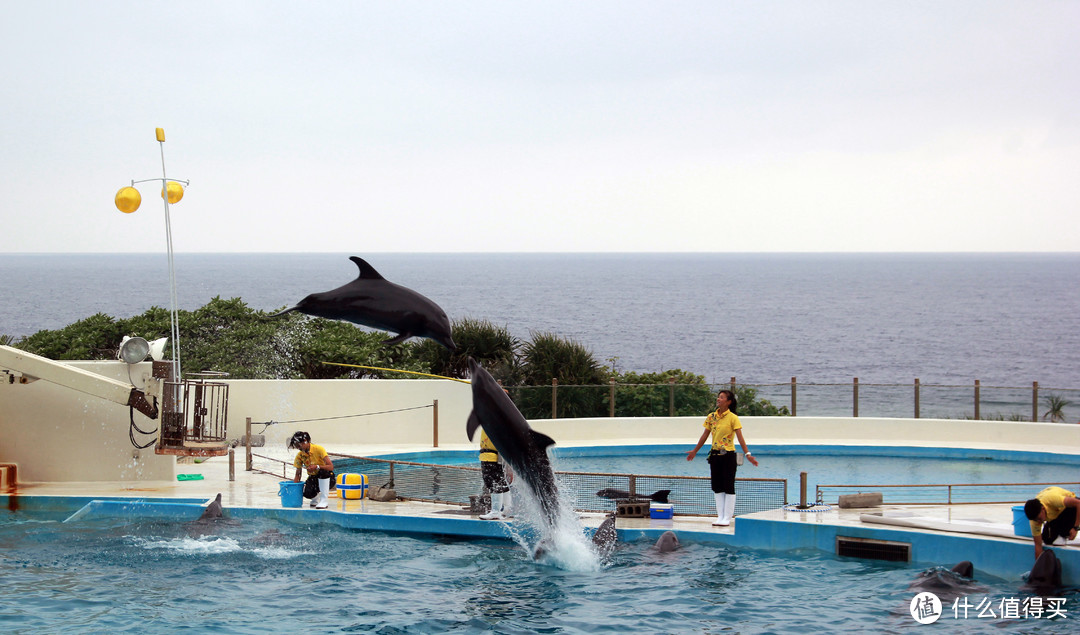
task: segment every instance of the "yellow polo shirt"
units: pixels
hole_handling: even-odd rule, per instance
[[[1046,511],[1046,517],[1047,521],[1055,520],[1064,510],[1065,508],[1064,498],[1068,497],[1076,497],[1075,493],[1056,486],[1050,486],[1039,492],[1035,498],[1040,501]],[[1040,536],[1044,523],[1036,520],[1029,521],[1033,536]]]
[[[735,430],[742,429],[741,423],[737,415],[728,410],[722,415],[718,414],[715,410],[706,417],[703,426],[712,432],[712,450],[718,450],[723,449],[727,451],[734,451]]]
[[[294,460],[294,467],[301,469],[312,463],[319,465],[323,465],[328,454],[325,448],[319,444],[310,443],[308,452],[299,451]],[[317,473],[317,469],[315,472],[309,472],[313,474]]]

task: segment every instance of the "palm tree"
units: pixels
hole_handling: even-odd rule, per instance
[[[1071,402],[1058,395],[1050,394],[1044,398],[1044,403],[1048,409],[1042,416],[1043,420],[1048,420],[1051,422],[1064,422],[1066,419],[1064,412],[1065,407],[1071,405]]]

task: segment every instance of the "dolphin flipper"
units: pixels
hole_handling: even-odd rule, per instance
[[[411,337],[413,334],[408,332],[404,332],[390,339],[382,341],[381,344],[389,346],[398,344],[402,342]]]
[[[530,429],[534,443],[540,448],[544,450],[549,446],[555,445],[555,441],[553,439],[546,435]]]
[[[466,429],[467,435],[470,440],[471,441],[477,428],[481,425],[475,410],[470,414],[470,415],[467,421],[467,425]]]

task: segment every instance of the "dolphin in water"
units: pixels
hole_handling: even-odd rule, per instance
[[[1048,595],[1056,592],[1062,585],[1061,564],[1052,550],[1045,548],[1036,561],[1028,575],[1024,590],[1031,591],[1040,595]]]
[[[680,546],[679,540],[674,532],[669,530],[664,532],[657,541],[654,546],[656,550],[662,553],[665,553],[677,550]]]
[[[921,592],[927,591],[932,592],[944,601],[956,599],[958,597],[985,590],[985,588],[977,584],[973,579],[974,568],[970,561],[961,561],[950,569],[942,567],[935,567],[922,572],[917,576],[916,580],[909,585],[909,589]]]
[[[618,489],[606,488],[596,492],[596,496],[603,498],[615,500],[643,500],[650,499],[655,502],[665,504],[669,502],[668,499],[671,490],[659,490],[650,495],[645,495],[633,494],[627,491]]]
[[[546,449],[555,443],[551,438],[532,429],[508,396],[489,373],[470,357],[468,362],[471,378],[473,409],[467,421],[467,433],[470,441],[478,427],[482,427],[502,458],[512,467],[516,478],[523,480],[532,491],[539,503],[546,522],[553,527],[557,524],[559,512],[557,487]]]
[[[359,268],[359,276],[351,282],[332,290],[308,295],[296,305],[271,316],[277,317],[294,311],[314,316],[344,321],[396,333],[396,337],[383,341],[384,345],[395,345],[413,336],[430,338],[452,351],[458,349],[451,336],[451,327],[446,314],[437,304],[419,293],[386,280],[369,264],[359,256],[349,257]]]
[[[615,525],[616,519],[615,515],[611,514],[600,525],[592,536],[592,543],[598,555],[602,558],[607,558],[612,554],[615,548],[617,540],[617,534]]]
[[[208,504],[197,521],[202,523],[211,522],[224,517],[221,500],[222,494],[218,493],[215,499]]]

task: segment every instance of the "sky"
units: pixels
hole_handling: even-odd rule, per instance
[[[1080,190],[1080,2],[967,0],[894,2],[788,1],[301,2],[7,1],[0,5],[0,179],[0,252],[164,252],[166,236],[160,181],[138,184],[144,203],[133,215],[119,212],[112,201],[120,187],[164,174],[191,183],[169,213],[176,252],[1077,252]]]

